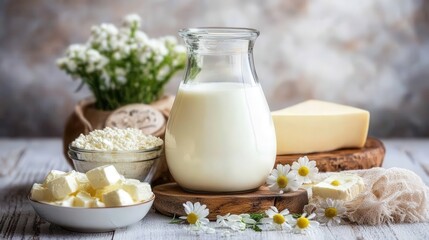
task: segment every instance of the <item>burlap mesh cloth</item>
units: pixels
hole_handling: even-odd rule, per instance
[[[425,185],[420,177],[413,172],[405,169],[397,168],[391,168],[387,169],[381,168],[375,168],[367,170],[346,171],[349,173],[353,173],[363,177],[365,184],[365,190],[354,199],[345,203],[347,211],[347,216],[350,221],[360,224],[378,225],[384,223],[397,223],[406,222],[410,223],[417,222],[428,221],[429,217],[429,188]],[[311,199],[310,204],[306,209],[307,211],[314,207],[318,199]],[[322,173],[318,175],[321,180],[325,178],[334,173]]]

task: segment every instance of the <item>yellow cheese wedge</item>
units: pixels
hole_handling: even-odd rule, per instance
[[[273,121],[275,126],[277,141],[277,155],[305,153],[329,151],[342,148],[355,147],[359,148],[364,146],[367,136],[369,124],[369,112],[365,110],[343,105],[315,100],[310,100],[281,110],[272,112]]]

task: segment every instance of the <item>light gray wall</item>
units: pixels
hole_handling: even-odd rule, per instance
[[[0,136],[59,136],[62,132],[64,122],[77,101],[90,94],[86,88],[79,92],[73,92],[79,84],[57,69],[55,62],[69,44],[83,42],[88,39],[90,26],[104,22],[119,24],[122,16],[132,12],[140,14],[143,20],[143,28],[150,36],[175,35],[179,28],[193,26],[229,26],[258,28],[262,33],[255,45],[255,64],[262,85],[272,110],[279,109],[309,98],[316,98],[361,107],[371,111],[371,134],[378,136],[429,136],[429,1],[419,0],[298,0],[236,1],[220,0],[216,1],[166,0],[153,1],[77,0],[62,1],[34,0],[2,0],[0,4]],[[180,79],[178,75],[167,87],[167,92],[175,93]]]

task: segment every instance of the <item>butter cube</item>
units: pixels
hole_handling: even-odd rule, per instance
[[[94,200],[89,193],[81,191],[77,193],[74,202],[74,206],[77,207],[91,207]]]
[[[75,196],[69,196],[67,197],[61,201],[58,201],[57,204],[61,206],[68,207],[74,207],[74,203],[76,198]]]
[[[103,196],[104,194],[118,189],[122,187],[121,186],[120,182],[117,183],[100,189],[95,190],[95,194],[93,196],[102,200],[103,202]]]
[[[95,198],[93,202],[92,202],[90,207],[105,207],[105,204],[102,202],[97,198]]]
[[[48,188],[44,187],[42,184],[36,183],[34,184],[33,185],[31,191],[31,199],[38,201],[51,201],[53,197],[52,196]]]
[[[145,201],[150,199],[151,198],[153,194],[151,190],[151,186],[147,183],[132,179],[128,179],[123,182],[122,187],[127,193],[129,193],[135,202]]]
[[[78,189],[79,191],[83,191],[91,194],[91,195],[95,194],[95,189],[93,189],[85,173],[75,172],[77,171],[72,171],[66,174],[68,174],[74,176],[78,185]]]
[[[345,201],[349,201],[354,199],[358,194],[364,190],[364,183],[362,178],[354,174],[347,174],[341,173],[339,174],[335,174],[327,178],[323,181],[319,183],[312,187],[313,197],[328,198],[336,199]]]
[[[106,207],[122,206],[127,205],[131,205],[134,203],[132,197],[127,192],[122,189],[118,189],[104,194],[103,197],[103,203],[104,201]]]
[[[100,189],[114,184],[118,182],[121,178],[120,174],[117,172],[116,168],[112,165],[105,165],[107,166],[103,166],[95,168],[87,172],[86,175],[88,178],[91,186],[95,189]]]
[[[78,185],[76,181],[74,176],[70,175],[65,175],[57,178],[47,183],[47,187],[51,193],[54,198],[58,200],[63,199],[69,195],[77,191],[78,189]]]
[[[46,175],[45,179],[43,183],[43,186],[46,187],[48,182],[49,182],[61,176],[67,175],[66,174],[66,173],[62,171],[56,170],[51,170],[47,176]]]

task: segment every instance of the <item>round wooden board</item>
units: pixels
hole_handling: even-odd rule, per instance
[[[235,194],[218,194],[190,193],[185,191],[175,183],[170,183],[157,186],[153,189],[156,197],[154,204],[155,209],[162,214],[169,216],[186,216],[183,205],[186,201],[197,202],[207,205],[210,211],[208,218],[215,221],[217,215],[249,213],[260,213],[266,211],[271,206],[275,206],[281,210],[288,208],[291,213],[302,213],[304,207],[308,202],[307,191],[302,189],[294,192],[281,194],[270,191],[267,187],[262,187],[255,192]]]
[[[363,148],[343,149],[328,152],[316,153],[302,154],[282,155],[278,155],[276,159],[276,164],[291,164],[299,158],[305,155],[311,160],[316,160],[319,171],[324,172],[336,172],[345,170],[368,169],[374,167],[380,167],[383,162],[385,154],[385,148],[382,142],[375,138],[368,137],[368,138]]]

